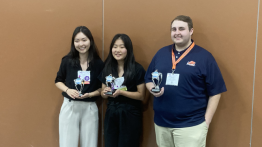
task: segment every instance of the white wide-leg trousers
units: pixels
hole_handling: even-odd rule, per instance
[[[59,116],[59,141],[60,147],[78,147],[78,143],[80,140],[80,147],[97,147],[98,135],[98,110],[97,106],[95,102],[71,101],[68,100],[70,99],[64,98],[64,100]]]

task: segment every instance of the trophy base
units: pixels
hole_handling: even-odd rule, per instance
[[[117,90],[115,89],[111,91],[105,93],[105,95],[113,95],[113,93]]]
[[[159,93],[160,91],[160,89],[156,89],[154,88],[150,90],[152,91],[150,92]]]

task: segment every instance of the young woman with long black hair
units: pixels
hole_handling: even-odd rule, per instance
[[[97,79],[97,75],[99,75],[103,68],[103,63],[99,56],[97,52],[97,48],[94,41],[93,37],[89,29],[85,26],[81,26],[76,28],[73,34],[72,39],[71,48],[70,52],[66,56],[62,58],[62,62],[61,64],[55,80],[56,85],[62,92],[64,99],[59,116],[59,139],[60,147],[78,147],[78,143],[80,139],[80,147],[97,147],[98,131],[98,110],[97,106],[95,102],[101,91],[101,82]]]
[[[105,66],[102,73],[100,74],[99,78],[102,83],[102,89],[101,93],[102,97],[108,99],[108,103],[105,118],[104,127],[105,147],[139,147],[140,138],[142,130],[142,112],[141,105],[145,95],[145,87],[144,80],[145,70],[139,63],[135,62],[132,43],[129,37],[125,34],[116,34],[113,39],[110,46],[110,51],[108,56],[105,62]],[[117,90],[111,95],[104,94],[114,89],[106,86],[106,77],[110,75],[116,78],[115,81],[120,81],[119,85],[115,84],[114,86]],[[123,85],[126,85],[126,90],[123,90]],[[122,84],[122,90],[118,89]],[[122,83],[120,82],[122,77]]]

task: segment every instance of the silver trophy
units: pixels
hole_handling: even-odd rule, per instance
[[[115,77],[111,76],[113,75],[111,73],[110,75],[105,77],[106,79],[106,83],[107,87],[110,87],[111,89],[112,90],[105,93],[107,95],[113,95],[113,93],[117,90],[115,89],[114,88],[114,83]]]
[[[155,87],[150,90],[155,93],[159,93],[160,92],[160,88],[159,87],[162,81],[162,73],[158,72],[158,70],[155,70],[152,74],[152,80]]]
[[[82,95],[82,92],[84,85],[85,80],[80,78],[78,78],[74,80],[75,86],[77,90],[79,93],[79,97],[83,96]],[[80,85],[80,89],[78,89],[78,87],[76,86]]]

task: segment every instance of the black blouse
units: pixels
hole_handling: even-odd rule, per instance
[[[145,70],[144,69],[140,64],[136,62],[135,67],[135,74],[133,79],[126,79],[124,80],[124,84],[127,88],[127,91],[134,92],[138,91],[137,90],[137,86],[143,83],[144,83]],[[109,97],[108,98],[109,102],[112,101],[117,102],[128,103],[136,106],[140,106],[141,104],[141,100],[137,100],[126,97],[122,95],[120,95],[115,98]],[[104,70],[98,77],[101,82],[105,84],[106,84],[106,78],[104,77],[109,76],[104,74]],[[118,73],[112,73],[112,76],[116,78],[118,78]],[[123,76],[124,78],[124,73]]]
[[[63,82],[69,89],[76,89],[74,81],[74,79],[77,79],[78,71],[81,71],[82,69],[80,64],[79,64],[76,66],[71,66],[73,65],[69,62],[70,58],[71,57],[66,56],[62,58],[62,61],[58,72],[55,81],[55,83],[59,82]],[[100,59],[95,59],[89,63],[89,66],[86,71],[90,71],[90,84],[85,84],[82,91],[82,94],[92,92],[102,87],[100,86],[102,85],[100,81],[97,77],[97,75],[99,75],[102,70],[104,66],[103,61]],[[96,100],[98,97],[87,98],[83,99],[73,99],[69,96],[68,96],[66,92],[62,92],[62,95],[67,98],[71,100],[80,101],[96,101]],[[80,87],[78,84],[78,89],[80,89]]]

